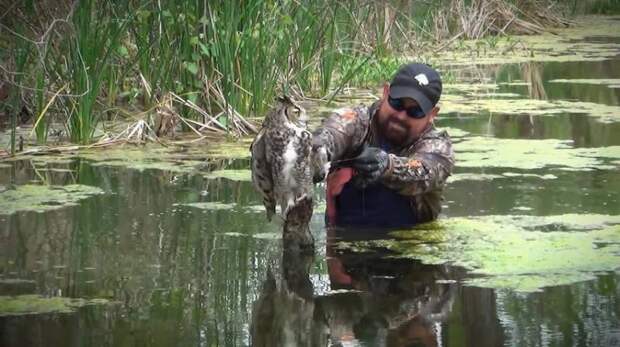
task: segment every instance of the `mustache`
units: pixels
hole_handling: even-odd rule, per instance
[[[397,124],[406,129],[409,129],[409,124],[405,122],[400,120],[400,119],[393,117],[392,117],[387,120],[386,125],[391,122]]]

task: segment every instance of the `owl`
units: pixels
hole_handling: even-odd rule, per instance
[[[288,96],[277,97],[275,107],[269,111],[264,120],[262,126],[250,148],[251,156],[252,181],[254,186],[262,195],[267,217],[270,222],[275,212],[276,203],[280,205],[282,217],[286,223],[289,211],[302,202],[301,206],[308,206],[308,201],[312,202],[313,177],[310,160],[312,145],[312,135],[306,128],[307,119],[305,110]],[[307,215],[307,212],[299,213],[296,208],[294,215]]]

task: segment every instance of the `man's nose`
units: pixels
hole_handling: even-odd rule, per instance
[[[401,110],[403,111],[398,111],[393,115],[397,118],[402,121],[404,121],[408,119],[407,111],[405,110]]]

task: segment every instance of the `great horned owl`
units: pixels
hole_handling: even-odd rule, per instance
[[[285,221],[285,230],[288,212],[304,200],[303,206],[307,206],[309,200],[311,209],[313,183],[310,159],[312,143],[312,135],[306,128],[306,110],[286,95],[278,98],[276,106],[267,114],[260,130],[250,147],[252,156],[251,160],[252,180],[255,187],[262,195],[268,221],[270,220],[275,212],[276,203],[280,204],[282,217]],[[301,214],[295,211],[294,215]]]

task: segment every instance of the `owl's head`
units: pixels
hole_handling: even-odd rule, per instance
[[[304,108],[287,95],[283,95],[276,98],[277,104],[277,112],[287,120],[291,122],[296,123],[301,125],[305,125],[307,118],[306,112]]]

